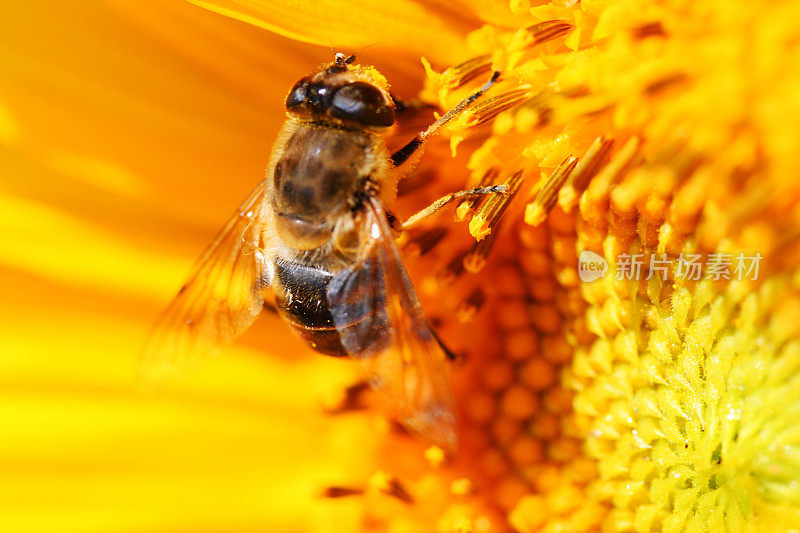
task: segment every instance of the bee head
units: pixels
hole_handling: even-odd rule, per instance
[[[354,65],[355,57],[337,53],[333,62],[324,64],[316,73],[300,79],[293,87],[286,99],[286,107],[289,113],[299,118],[337,125],[341,124],[358,127],[382,128],[391,126],[395,121],[394,104],[388,92],[387,85],[383,77],[372,68]]]

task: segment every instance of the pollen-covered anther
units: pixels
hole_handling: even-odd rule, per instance
[[[684,130],[679,129],[659,139],[655,146],[655,150],[652,156],[648,158],[648,167],[668,166],[687,148],[689,141],[687,133]]]
[[[441,269],[435,275],[436,282],[442,287],[447,287],[453,284],[462,275],[465,270],[464,262],[469,250],[465,250],[454,255],[450,261]]]
[[[370,388],[369,384],[365,381],[359,381],[339,392],[335,397],[325,398],[322,402],[324,412],[330,415],[335,415],[364,409],[367,406],[364,398],[365,394]]]
[[[459,307],[456,314],[459,322],[466,323],[472,321],[480,310],[486,299],[485,294],[482,288],[478,287],[472,291],[464,302]]]
[[[503,214],[510,203],[518,192],[523,181],[522,175],[523,171],[519,170],[507,179],[505,183],[506,187],[506,193],[502,195],[494,195],[482,206],[478,210],[469,223],[470,234],[479,241],[483,239],[491,233],[494,226],[500,221]]]
[[[429,252],[438,245],[447,234],[448,230],[443,226],[437,226],[432,228],[421,231],[414,231],[409,237],[404,247],[404,252],[411,256],[423,256]]]
[[[655,95],[663,90],[684,82],[690,78],[687,74],[680,72],[676,72],[658,78],[649,83],[644,89],[645,93],[651,96]]]
[[[624,177],[637,163],[641,162],[640,148],[641,144],[641,137],[633,136],[612,156],[610,160],[597,174],[591,181],[585,193],[581,196],[580,205],[581,214],[587,222],[600,226],[605,225],[605,215],[607,211],[610,191],[613,185]]]
[[[704,163],[705,159],[704,155],[698,153],[690,150],[685,150],[676,156],[672,163],[672,173],[677,184],[668,182],[660,185],[654,192],[660,196],[665,196],[673,191],[675,187],[680,185],[696,171]]]
[[[441,447],[434,445],[426,449],[424,453],[424,457],[432,467],[436,468],[440,467],[444,464],[447,459],[447,454]]]
[[[473,520],[467,517],[460,517],[455,519],[452,525],[451,529],[452,533],[475,533],[475,526]]]
[[[456,208],[454,220],[458,221],[462,221],[474,213],[475,209],[486,199],[486,195],[478,195],[461,201]],[[484,173],[479,181],[476,185],[478,187],[485,187],[493,185],[499,174],[499,169],[496,167],[491,167]]]
[[[414,504],[414,499],[404,486],[395,476],[383,471],[376,471],[370,478],[368,483],[370,487],[382,493],[395,498],[409,504]]]
[[[636,39],[642,39],[653,36],[658,36],[663,37],[667,35],[666,31],[661,22],[656,21],[656,22],[649,23],[636,27],[631,30],[631,35]]]
[[[592,144],[580,160],[562,188],[558,194],[558,203],[565,212],[569,212],[588,185],[590,180],[595,176],[606,161],[613,145],[613,141],[604,137],[598,137]]]
[[[476,490],[475,484],[471,479],[467,478],[459,478],[452,481],[450,486],[450,490],[453,495],[458,496],[468,496],[474,494]]]
[[[401,197],[420,190],[429,186],[437,181],[437,176],[435,171],[431,170],[423,170],[423,171],[411,173],[403,177],[397,184],[397,196]]]
[[[462,120],[465,127],[474,127],[485,124],[493,119],[502,112],[510,109],[532,98],[531,86],[524,86],[499,95],[487,98],[469,109]]]
[[[490,234],[485,238],[475,243],[468,253],[463,257],[463,265],[466,271],[472,274],[480,272],[485,266],[489,255],[494,245],[497,234],[496,232]]]
[[[525,215],[525,222],[530,225],[537,226],[543,222],[556,204],[559,191],[575,168],[578,162],[578,158],[573,156],[567,156],[552,173],[538,192],[533,201],[526,206]]]
[[[529,26],[525,29],[531,36],[532,40],[529,46],[534,46],[554,40],[565,35],[571,31],[573,27],[571,23],[565,20],[555,19],[546,21]]]
[[[466,84],[470,81],[485,73],[487,73],[491,70],[492,62],[492,56],[489,54],[478,56],[452,67],[448,68],[442,75],[442,83],[443,87],[449,90],[454,90]]]

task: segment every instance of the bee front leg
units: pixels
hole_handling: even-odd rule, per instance
[[[417,135],[403,147],[396,151],[391,155],[391,159],[395,167],[398,167],[404,163],[422,147],[428,138],[436,134],[444,125],[452,120],[469,107],[473,102],[487,91],[497,80],[500,76],[500,72],[496,70],[490,80],[485,83],[482,87],[460,102],[440,118],[433,123],[425,130]]]
[[[409,229],[424,219],[434,214],[451,202],[465,197],[489,194],[508,194],[508,189],[506,185],[492,185],[494,186],[479,187],[448,194],[440,198],[425,208],[411,216],[407,220],[401,224],[403,230]]]
[[[424,112],[432,112],[438,110],[437,106],[425,102],[419,99],[408,99],[404,100],[399,98],[392,93],[389,93],[395,107],[395,113],[404,116],[413,115]]]
[[[404,229],[404,225],[398,218],[394,213],[386,209],[385,211],[387,220],[391,229],[397,234],[401,233]]]

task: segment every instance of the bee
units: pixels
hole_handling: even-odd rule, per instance
[[[505,192],[502,186],[477,188],[448,195],[401,224],[386,207],[394,205],[398,180],[412,167],[427,139],[484,93],[497,81],[499,73],[393,154],[387,149],[386,138],[405,107],[390,94],[387,82],[374,68],[355,64],[355,57],[338,53],[333,61],[295,83],[285,101],[287,118],[276,140],[265,178],[247,198],[195,264],[188,280],[154,326],[143,351],[144,371],[152,377],[183,369],[238,337],[266,307],[274,309],[311,349],[326,355],[356,359],[364,369],[369,383],[405,427],[450,450],[456,445],[454,405],[449,379],[447,359],[450,353],[437,338],[424,314],[395,243],[395,233],[411,226],[453,200],[467,196]]]

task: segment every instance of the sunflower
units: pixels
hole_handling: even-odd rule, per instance
[[[800,528],[800,292],[798,265],[800,144],[800,9],[792,2],[583,1],[309,2],[214,0],[151,3],[113,0],[83,5],[6,3],[0,7],[0,222],[3,226],[0,388],[0,524],[11,532],[244,531],[532,532],[537,531],[792,531]],[[333,55],[331,49],[351,51],[386,75],[395,94],[448,109],[499,69],[502,80],[428,148],[420,166],[402,187],[398,213],[403,217],[444,193],[482,183],[506,183],[514,194],[480,203],[463,202],[400,240],[412,278],[435,329],[461,358],[452,368],[459,415],[459,450],[453,457],[407,433],[376,409],[351,365],[306,351],[284,326],[264,319],[219,358],[164,389],[142,391],[135,379],[135,362],[151,321],[177,288],[195,256],[261,176],[283,115],[283,98],[293,82]]]

